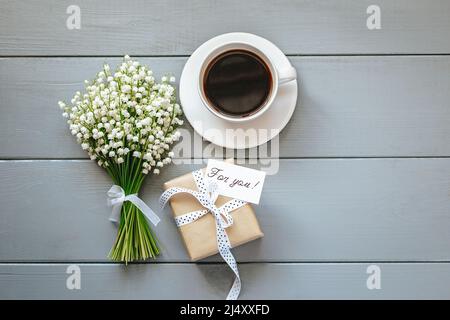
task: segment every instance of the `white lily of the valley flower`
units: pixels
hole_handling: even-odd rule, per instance
[[[88,152],[91,159],[96,160],[101,167],[124,163],[129,156],[140,158],[142,173],[147,174],[151,172],[159,175],[159,169],[170,162],[174,155],[169,149],[171,144],[179,139],[180,134],[175,128],[183,122],[179,118],[182,114],[181,108],[176,101],[175,89],[170,83],[175,83],[175,77],[162,76],[162,83],[156,83],[152,71],[133,60],[127,55],[121,65],[114,72],[106,63],[93,81],[85,81],[86,93],[77,92],[69,104],[59,101],[59,106],[63,111],[63,115],[67,120],[71,133],[76,137],[82,148]]]

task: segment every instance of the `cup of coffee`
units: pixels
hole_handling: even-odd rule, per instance
[[[208,110],[218,117],[228,121],[237,122],[249,121],[258,117],[270,108],[277,94],[279,86],[296,79],[296,70],[290,65],[282,69],[277,69],[269,57],[253,45],[243,42],[231,42],[216,47],[208,54],[201,67],[198,86],[201,99]]]

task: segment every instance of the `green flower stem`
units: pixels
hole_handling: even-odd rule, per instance
[[[158,247],[156,238],[149,225],[147,220],[143,214],[136,206],[129,202],[125,202],[122,207],[121,216],[115,243],[109,255],[112,260],[128,263],[129,262],[145,260],[151,258],[155,258],[160,252]],[[139,192],[145,177],[140,171],[140,158],[127,157],[126,161],[121,165],[113,164],[107,170],[115,182],[121,186],[127,195]]]

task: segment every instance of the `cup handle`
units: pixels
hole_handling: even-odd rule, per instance
[[[296,80],[297,76],[296,70],[294,67],[290,66],[289,67],[283,68],[278,70],[278,84],[281,85],[285,84],[294,80]]]

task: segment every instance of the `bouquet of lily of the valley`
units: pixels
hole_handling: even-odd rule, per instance
[[[171,84],[175,81],[174,77],[163,76],[160,83],[156,82],[151,70],[125,55],[124,61],[114,73],[106,63],[93,81],[85,81],[85,93],[77,92],[69,104],[59,102],[71,131],[83,149],[87,151],[91,159],[95,161],[108,172],[115,184],[126,195],[137,195],[146,176],[151,173],[158,174],[160,169],[171,162],[173,154],[170,150],[172,144],[179,139],[180,133],[175,129],[183,123],[179,118],[183,112],[176,100],[175,89]],[[151,258],[159,254],[156,238],[141,210],[130,200],[121,205],[117,238],[109,256],[113,260],[126,262]]]

